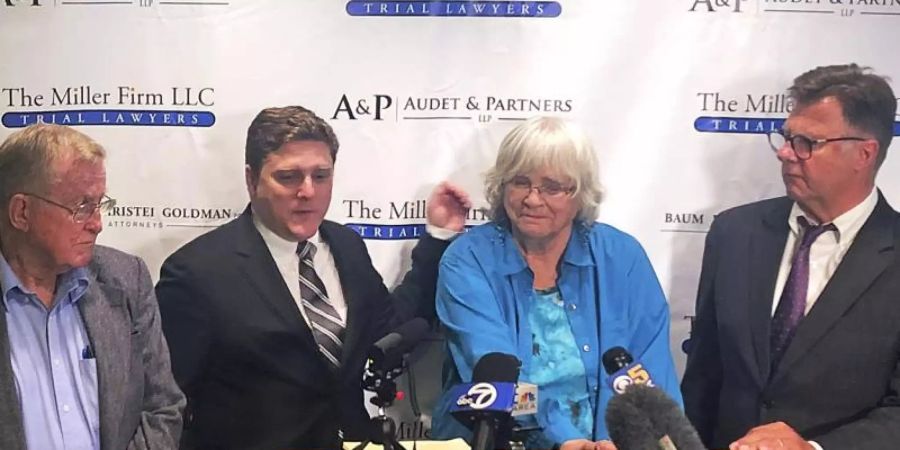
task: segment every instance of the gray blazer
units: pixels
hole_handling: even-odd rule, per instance
[[[182,412],[187,401],[171,375],[169,350],[161,332],[159,311],[148,269],[140,258],[106,247],[96,246],[89,269],[91,278],[90,287],[78,304],[97,360],[99,392],[100,438],[102,450],[140,449],[177,449],[182,428]],[[26,450],[21,413],[9,356],[10,352],[4,307],[0,306],[0,413],[0,448],[7,450]]]

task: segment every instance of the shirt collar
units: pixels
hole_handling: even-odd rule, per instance
[[[54,301],[64,298],[65,295],[74,303],[80,299],[87,290],[90,283],[89,273],[86,267],[80,267],[71,269],[57,276],[56,297]],[[7,261],[0,250],[0,288],[2,288],[2,304],[8,311],[9,293],[16,292],[27,295],[31,295],[35,293],[24,286]]]
[[[2,288],[2,293],[3,306],[8,309],[8,296],[11,291],[16,290],[24,292],[28,292],[21,283],[0,250],[0,288]]]
[[[298,241],[287,240],[278,235],[266,226],[259,218],[256,214],[252,214],[253,224],[259,232],[274,258],[288,257],[297,254]],[[318,229],[315,234],[307,240],[321,249],[321,237]]]
[[[562,263],[580,266],[589,266],[594,264],[589,243],[590,225],[586,226],[576,222],[572,224],[572,231],[561,259]],[[495,224],[503,242],[504,251],[499,270],[508,275],[527,269],[527,264],[512,234],[507,225]]]
[[[837,242],[841,242],[842,239],[848,239],[852,241],[874,210],[877,204],[878,198],[877,189],[873,188],[867,197],[855,206],[849,210],[837,217],[831,222],[837,230],[835,234]],[[803,216],[812,224],[818,224],[818,222],[803,211],[795,201],[789,216],[788,224],[792,232],[796,235],[800,235],[799,225],[796,219],[799,216]]]

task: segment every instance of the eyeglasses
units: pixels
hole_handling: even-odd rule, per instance
[[[820,139],[812,139],[800,134],[796,135],[787,134],[783,129],[778,131],[773,131],[768,133],[768,139],[773,151],[777,153],[786,143],[789,143],[791,148],[799,160],[808,160],[812,155],[812,151],[822,145],[827,143],[841,141],[865,141],[869,139],[858,137],[843,137]]]
[[[25,195],[31,196],[53,205],[64,209],[68,211],[72,214],[72,219],[75,223],[80,224],[85,222],[91,218],[95,212],[108,213],[116,206],[116,200],[104,194],[100,202],[84,202],[73,208],[59,203],[44,197],[31,193],[22,193]]]
[[[507,186],[514,194],[527,196],[531,191],[536,189],[539,195],[543,198],[558,198],[563,196],[572,194],[575,190],[574,186],[567,187],[558,182],[552,180],[548,180],[539,185],[533,185],[530,179],[524,176],[516,176],[506,183]]]

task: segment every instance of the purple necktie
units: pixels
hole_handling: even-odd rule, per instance
[[[802,230],[802,237],[801,242],[793,257],[791,268],[780,299],[771,323],[770,346],[770,357],[772,372],[774,372],[791,341],[800,322],[805,314],[807,299],[809,279],[809,265],[810,249],[814,241],[825,231],[837,230],[833,224],[812,226],[803,216],[798,216],[797,220]]]

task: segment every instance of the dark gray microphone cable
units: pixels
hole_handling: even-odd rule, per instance
[[[415,373],[411,363],[407,371],[407,388],[408,398],[412,413],[416,420],[422,423],[423,414],[419,403],[416,385]],[[429,338],[427,335],[423,340],[428,341],[444,342],[440,339]],[[430,327],[430,332],[434,334],[435,330],[434,327]],[[423,425],[423,432],[424,434],[424,423]],[[423,434],[423,438],[427,437]]]

